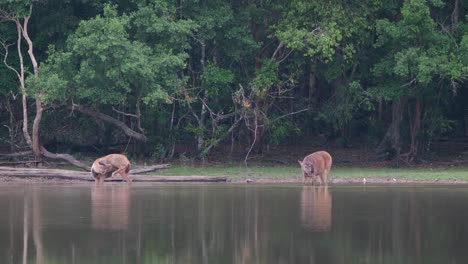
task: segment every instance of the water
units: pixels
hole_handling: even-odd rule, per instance
[[[0,186],[0,263],[187,263],[425,263],[468,263],[468,186],[357,186],[304,187],[296,185],[174,184],[131,184],[115,183],[96,190],[92,184],[4,184]]]

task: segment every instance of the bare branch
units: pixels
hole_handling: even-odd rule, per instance
[[[138,118],[138,116],[134,114],[124,113],[126,112],[120,111],[118,110],[113,107],[112,106],[112,110],[122,115],[126,116],[135,117],[133,118]]]
[[[289,56],[293,51],[292,49],[284,56],[283,57],[281,60],[277,61],[278,64],[282,62],[288,58]]]
[[[284,46],[284,45],[281,41],[273,53],[271,57],[271,59],[275,59],[278,55],[278,54],[280,51]]]
[[[257,111],[254,111],[254,124],[255,122],[254,131],[254,138],[252,143],[244,159],[244,163],[247,168],[248,164],[247,162],[249,158],[250,154],[252,151],[256,143],[257,139],[257,132],[259,127],[258,122],[258,118]]]
[[[8,64],[7,60],[9,52],[9,46],[13,45],[13,43],[11,44],[6,44],[6,42],[2,40],[1,39],[0,43],[3,47],[5,51],[4,58],[3,63],[4,61],[5,66],[14,72],[20,80],[21,77],[18,71],[10,65]]]
[[[7,10],[1,9],[0,10],[0,22],[9,21],[15,21],[14,14],[14,12],[8,12]]]
[[[186,86],[181,86],[181,91],[184,96],[185,96],[186,100],[183,101],[186,102],[189,109],[191,113],[197,121],[198,123],[200,122],[200,118],[198,116],[195,112],[191,105],[190,100],[187,100],[189,97],[188,93],[185,87]]]
[[[239,123],[243,118],[243,116],[240,116],[238,119],[237,117],[235,121],[227,131],[225,134],[228,135],[236,128]],[[223,138],[220,137],[209,145],[205,150],[205,151],[209,152],[214,146],[220,142]]]
[[[37,78],[38,76],[38,64],[34,55],[33,50],[33,43],[29,36],[28,31],[28,25],[30,17],[31,17],[33,5],[32,6],[32,2],[30,5],[29,14],[24,19],[22,30],[22,34],[24,38],[28,44],[28,53],[30,57],[31,61],[33,65],[34,76]]]
[[[97,111],[93,110],[81,105],[75,104],[73,104],[67,107],[73,110],[76,110],[82,113],[101,120],[107,122],[116,126],[120,128],[126,135],[134,138],[140,141],[146,142],[147,138],[144,134],[140,133],[137,132],[133,130],[124,123],[112,117]]]
[[[400,86],[403,87],[409,86],[417,81],[417,79],[415,78],[413,79],[407,83],[406,83]]]
[[[297,111],[286,114],[278,117],[272,120],[271,123],[273,123],[279,120],[289,116],[301,113],[309,110],[311,108],[307,108]]]
[[[284,45],[281,41],[273,53],[271,57],[271,59],[276,59],[276,63],[279,64],[285,60],[286,60],[293,51],[292,49],[285,55],[282,56],[282,58],[279,58],[280,51],[286,47]]]
[[[227,118],[231,117],[236,114],[235,112],[224,115],[225,114],[216,113],[212,110],[211,109],[202,98],[199,97],[200,101],[202,102],[210,113],[210,116],[212,116],[212,119],[215,120],[219,121]]]

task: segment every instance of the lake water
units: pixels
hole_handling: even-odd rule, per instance
[[[108,183],[97,190],[92,184],[1,184],[0,189],[0,263],[88,263],[344,263],[468,263],[468,186],[355,186],[305,187],[298,185],[176,184],[141,184]]]

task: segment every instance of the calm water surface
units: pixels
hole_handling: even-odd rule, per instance
[[[130,185],[115,183],[96,190],[92,184],[3,184],[0,188],[0,263],[167,263],[411,263],[468,263],[468,186],[355,186],[305,187],[297,185],[174,184]]]

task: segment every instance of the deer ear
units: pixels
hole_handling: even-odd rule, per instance
[[[302,166],[302,162],[299,160],[298,159],[298,163]]]
[[[106,167],[110,165],[107,161],[99,161],[98,164],[102,166]]]

